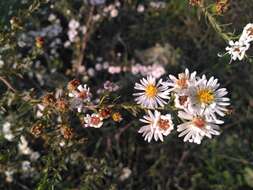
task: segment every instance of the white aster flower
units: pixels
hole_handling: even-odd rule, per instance
[[[31,164],[31,162],[27,161],[22,161],[21,166],[21,167],[24,172],[29,171],[32,169]]]
[[[75,42],[76,38],[76,37],[78,34],[77,30],[71,30],[73,29],[69,30],[67,34],[68,34],[68,37],[70,42]]]
[[[231,61],[234,60],[242,60],[244,57],[247,50],[248,50],[250,46],[248,42],[244,41],[239,41],[233,42],[235,41],[229,41],[229,45],[231,46],[226,47],[226,50],[229,55],[231,55]]]
[[[39,152],[32,151],[32,154],[31,152],[30,157],[31,161],[36,161],[38,158],[39,160],[40,154]]]
[[[4,132],[2,133],[9,133],[11,130],[11,126],[10,122],[5,122],[3,125],[2,131]]]
[[[76,90],[72,91],[69,93],[69,97],[75,98],[73,99],[76,100],[72,102],[72,105],[77,108],[78,112],[81,112],[83,108],[83,103],[86,102],[90,101],[91,95],[89,87],[88,88],[86,84],[84,85],[79,85]]]
[[[170,114],[162,115],[161,114],[159,111],[155,110],[155,112],[153,113],[149,110],[147,115],[142,119],[139,120],[143,122],[146,124],[146,125],[140,128],[138,132],[138,133],[142,133],[142,135],[144,138],[144,140],[150,142],[154,137],[155,141],[156,141],[160,140],[163,141],[163,136],[166,136],[170,134],[174,127]]]
[[[206,115],[194,113],[186,109],[185,111],[180,111],[178,112],[178,116],[182,119],[187,120],[186,122],[181,124],[177,126],[177,131],[180,132],[179,137],[185,136],[184,137],[184,142],[188,141],[192,143],[200,144],[204,136],[209,137],[207,138],[212,138],[212,135],[218,135],[220,134],[219,130],[219,126],[218,126],[216,121],[212,120],[208,120],[205,116]]]
[[[98,114],[94,113],[91,115],[87,114],[85,118],[84,119],[84,120],[86,124],[83,126],[88,127],[98,128],[102,127],[103,123],[103,118]]]
[[[138,13],[142,13],[146,10],[145,9],[144,5],[140,4],[139,6],[138,4],[137,11]]]
[[[2,131],[5,139],[9,141],[12,141],[13,140],[15,136],[13,134],[11,130],[11,126],[10,122],[6,122],[3,124],[3,128]]]
[[[107,80],[104,84],[103,87],[104,85],[104,89],[109,91],[110,92],[114,92],[118,90],[119,88],[119,86],[117,84]]]
[[[127,167],[123,168],[120,176],[119,177],[120,181],[124,181],[129,178],[132,173],[131,169]]]
[[[41,118],[43,115],[43,111],[45,110],[45,106],[41,104],[37,104],[37,107],[38,109],[36,113],[36,117]]]
[[[25,137],[23,136],[20,137],[20,142],[18,144],[19,152],[22,154],[26,155],[30,155],[32,152],[33,151],[29,148],[28,143]]]
[[[156,80],[154,77],[150,76],[148,76],[147,79],[144,78],[140,80],[140,83],[135,83],[135,89],[143,91],[144,92],[135,93],[132,95],[137,96],[138,96],[135,100],[137,103],[145,107],[150,108],[156,108],[159,106],[163,107],[168,102],[164,100],[164,99],[168,100],[170,91],[168,90],[168,86],[164,85],[161,78],[156,84]]]
[[[110,15],[112,18],[117,17],[119,13],[118,9],[114,8],[115,9],[111,10]]]
[[[71,19],[68,25],[71,30],[73,30],[77,29],[80,25],[80,23],[74,19]]]
[[[186,109],[188,107],[189,103],[189,99],[188,95],[181,95],[175,94],[174,104],[176,108],[181,109]]]
[[[172,75],[169,75],[170,81],[167,82],[167,85],[171,87],[171,91],[172,90],[177,93],[181,95],[186,93],[190,85],[196,81],[196,71],[192,73],[190,73],[188,69],[185,69],[185,72],[183,73],[178,74],[178,78]]]
[[[6,182],[10,183],[13,182],[13,178],[14,170],[8,170],[10,169],[7,170],[4,172],[6,177],[6,179],[5,177]]]
[[[190,102],[189,109],[193,110],[194,112],[201,113],[203,112],[208,118],[215,119],[217,120],[215,114],[216,113],[220,116],[224,116],[226,111],[227,111],[226,106],[230,105],[229,100],[230,102],[230,99],[224,96],[228,94],[226,88],[219,88],[220,84],[219,85],[218,80],[213,77],[212,77],[208,80],[207,80],[205,75],[203,75],[201,79],[196,83],[196,85],[190,87],[189,90],[189,94]]]
[[[245,26],[241,36],[239,40],[240,41],[248,43],[253,41],[253,23],[250,23]]]

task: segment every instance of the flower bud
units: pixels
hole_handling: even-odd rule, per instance
[[[118,122],[119,122],[123,119],[121,114],[118,112],[116,112],[112,114],[112,117],[113,121]]]
[[[50,93],[46,95],[42,98],[42,104],[45,106],[53,106],[55,104],[56,100],[53,94]]]
[[[31,133],[32,134],[36,137],[38,137],[42,134],[44,126],[43,127],[42,123],[37,123],[33,125],[30,131]]]
[[[62,125],[60,129],[62,136],[63,134],[64,139],[68,140],[73,138],[74,135],[73,130],[73,129],[65,125]]]
[[[35,43],[36,47],[38,48],[42,48],[45,42],[43,37],[38,36],[37,38],[36,36]]]
[[[109,118],[111,113],[111,109],[109,108],[105,108],[107,107],[100,109],[99,112],[100,116],[104,119],[105,119]]]
[[[66,112],[67,111],[69,106],[67,101],[62,98],[58,99],[57,98],[56,105],[55,103],[56,109],[60,112]]]
[[[67,86],[67,89],[70,91],[76,90],[76,88],[80,85],[80,81],[76,79],[74,79],[70,81]]]

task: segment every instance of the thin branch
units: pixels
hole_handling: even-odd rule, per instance
[[[0,80],[11,90],[14,92],[18,92],[17,91],[4,77],[0,76]]]
[[[76,66],[78,67],[82,65],[84,58],[84,53],[86,49],[88,41],[90,35],[91,29],[94,23],[93,20],[93,15],[95,8],[96,7],[92,6],[90,11],[85,27],[86,25],[87,31],[85,35],[84,34],[83,40],[80,51],[80,56],[77,62],[77,65]]]

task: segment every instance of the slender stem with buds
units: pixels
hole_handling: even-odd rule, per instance
[[[231,34],[229,35],[228,33],[224,32],[224,31],[221,26],[215,18],[213,14],[212,14],[207,10],[209,9],[205,7],[204,4],[201,4],[200,7],[200,9],[207,19],[209,23],[210,23],[212,27],[222,38],[223,39],[226,41],[228,41],[234,38]]]

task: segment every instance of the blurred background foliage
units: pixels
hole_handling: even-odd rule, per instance
[[[151,0],[129,0],[121,1],[122,5],[116,18],[104,18],[95,25],[88,41],[85,53],[85,65],[92,68],[98,56],[116,65],[130,65],[133,59],[137,60],[144,64],[155,58],[166,65],[166,72],[174,74],[181,71],[185,68],[219,78],[222,85],[228,89],[232,105],[231,112],[222,128],[222,134],[211,140],[205,140],[201,145],[185,144],[174,134],[168,137],[164,143],[146,143],[137,132],[140,123],[127,112],[123,112],[123,121],[119,124],[108,121],[102,129],[83,130],[75,119],[73,115],[69,115],[71,125],[82,138],[73,141],[70,146],[62,148],[57,145],[59,137],[55,133],[39,139],[32,137],[29,133],[30,128],[36,120],[34,107],[26,102],[23,97],[27,94],[38,98],[47,92],[60,88],[64,88],[69,80],[76,76],[82,80],[82,76],[72,72],[72,60],[78,56],[78,47],[65,48],[60,44],[57,48],[58,56],[49,58],[50,47],[44,48],[42,52],[37,52],[32,45],[27,49],[18,48],[17,42],[21,34],[34,30],[38,31],[49,25],[48,16],[53,12],[60,20],[63,30],[59,37],[63,41],[67,38],[66,34],[69,20],[74,17],[84,24],[91,7],[80,0],[58,0],[45,2],[40,7],[24,20],[18,16],[24,14],[30,6],[40,1],[28,0],[0,0],[0,22],[2,34],[14,41],[2,40],[1,56],[8,60],[0,72],[4,76],[15,86],[19,93],[13,93],[7,90],[4,84],[0,84],[1,100],[0,125],[8,120],[17,128],[22,128],[14,142],[8,142],[0,135],[0,189],[36,189],[40,190],[53,189],[159,189],[220,190],[253,189],[253,143],[252,138],[253,112],[253,66],[249,59],[240,63],[228,64],[230,58],[224,57],[220,58],[216,54],[223,53],[227,43],[213,28],[198,8],[190,6],[187,0],[175,0],[159,1],[165,3],[165,8],[148,8],[140,15],[135,8],[140,4],[149,7]],[[238,35],[245,25],[253,20],[253,4],[251,0],[230,1],[229,9],[223,15],[215,17],[219,23],[225,24],[226,31]],[[20,162],[25,158],[18,155],[17,145],[20,134],[25,134],[33,149],[39,151],[41,156],[33,165],[38,172],[35,176],[22,177],[20,169],[14,174],[14,181],[10,183],[6,182],[4,171],[8,168],[20,168]],[[110,75],[105,72],[101,72],[87,81],[94,91],[106,80],[116,81],[121,87],[121,100],[132,101],[133,84],[140,77],[127,73],[116,75]],[[10,19],[16,15],[22,22],[22,30],[16,32],[10,31]],[[5,43],[10,43],[11,48],[7,51],[3,51]],[[33,65],[38,59],[42,63],[38,68]],[[38,81],[37,74],[43,75],[43,83]],[[48,121],[48,125],[54,126],[55,122]],[[52,39],[48,38],[45,42],[49,44]],[[216,3],[210,0],[206,4]],[[107,0],[107,5],[114,2]],[[117,58],[119,51],[122,56]],[[69,15],[66,10],[72,10]],[[121,177],[128,174],[128,178]],[[14,62],[18,64],[13,67]]]

